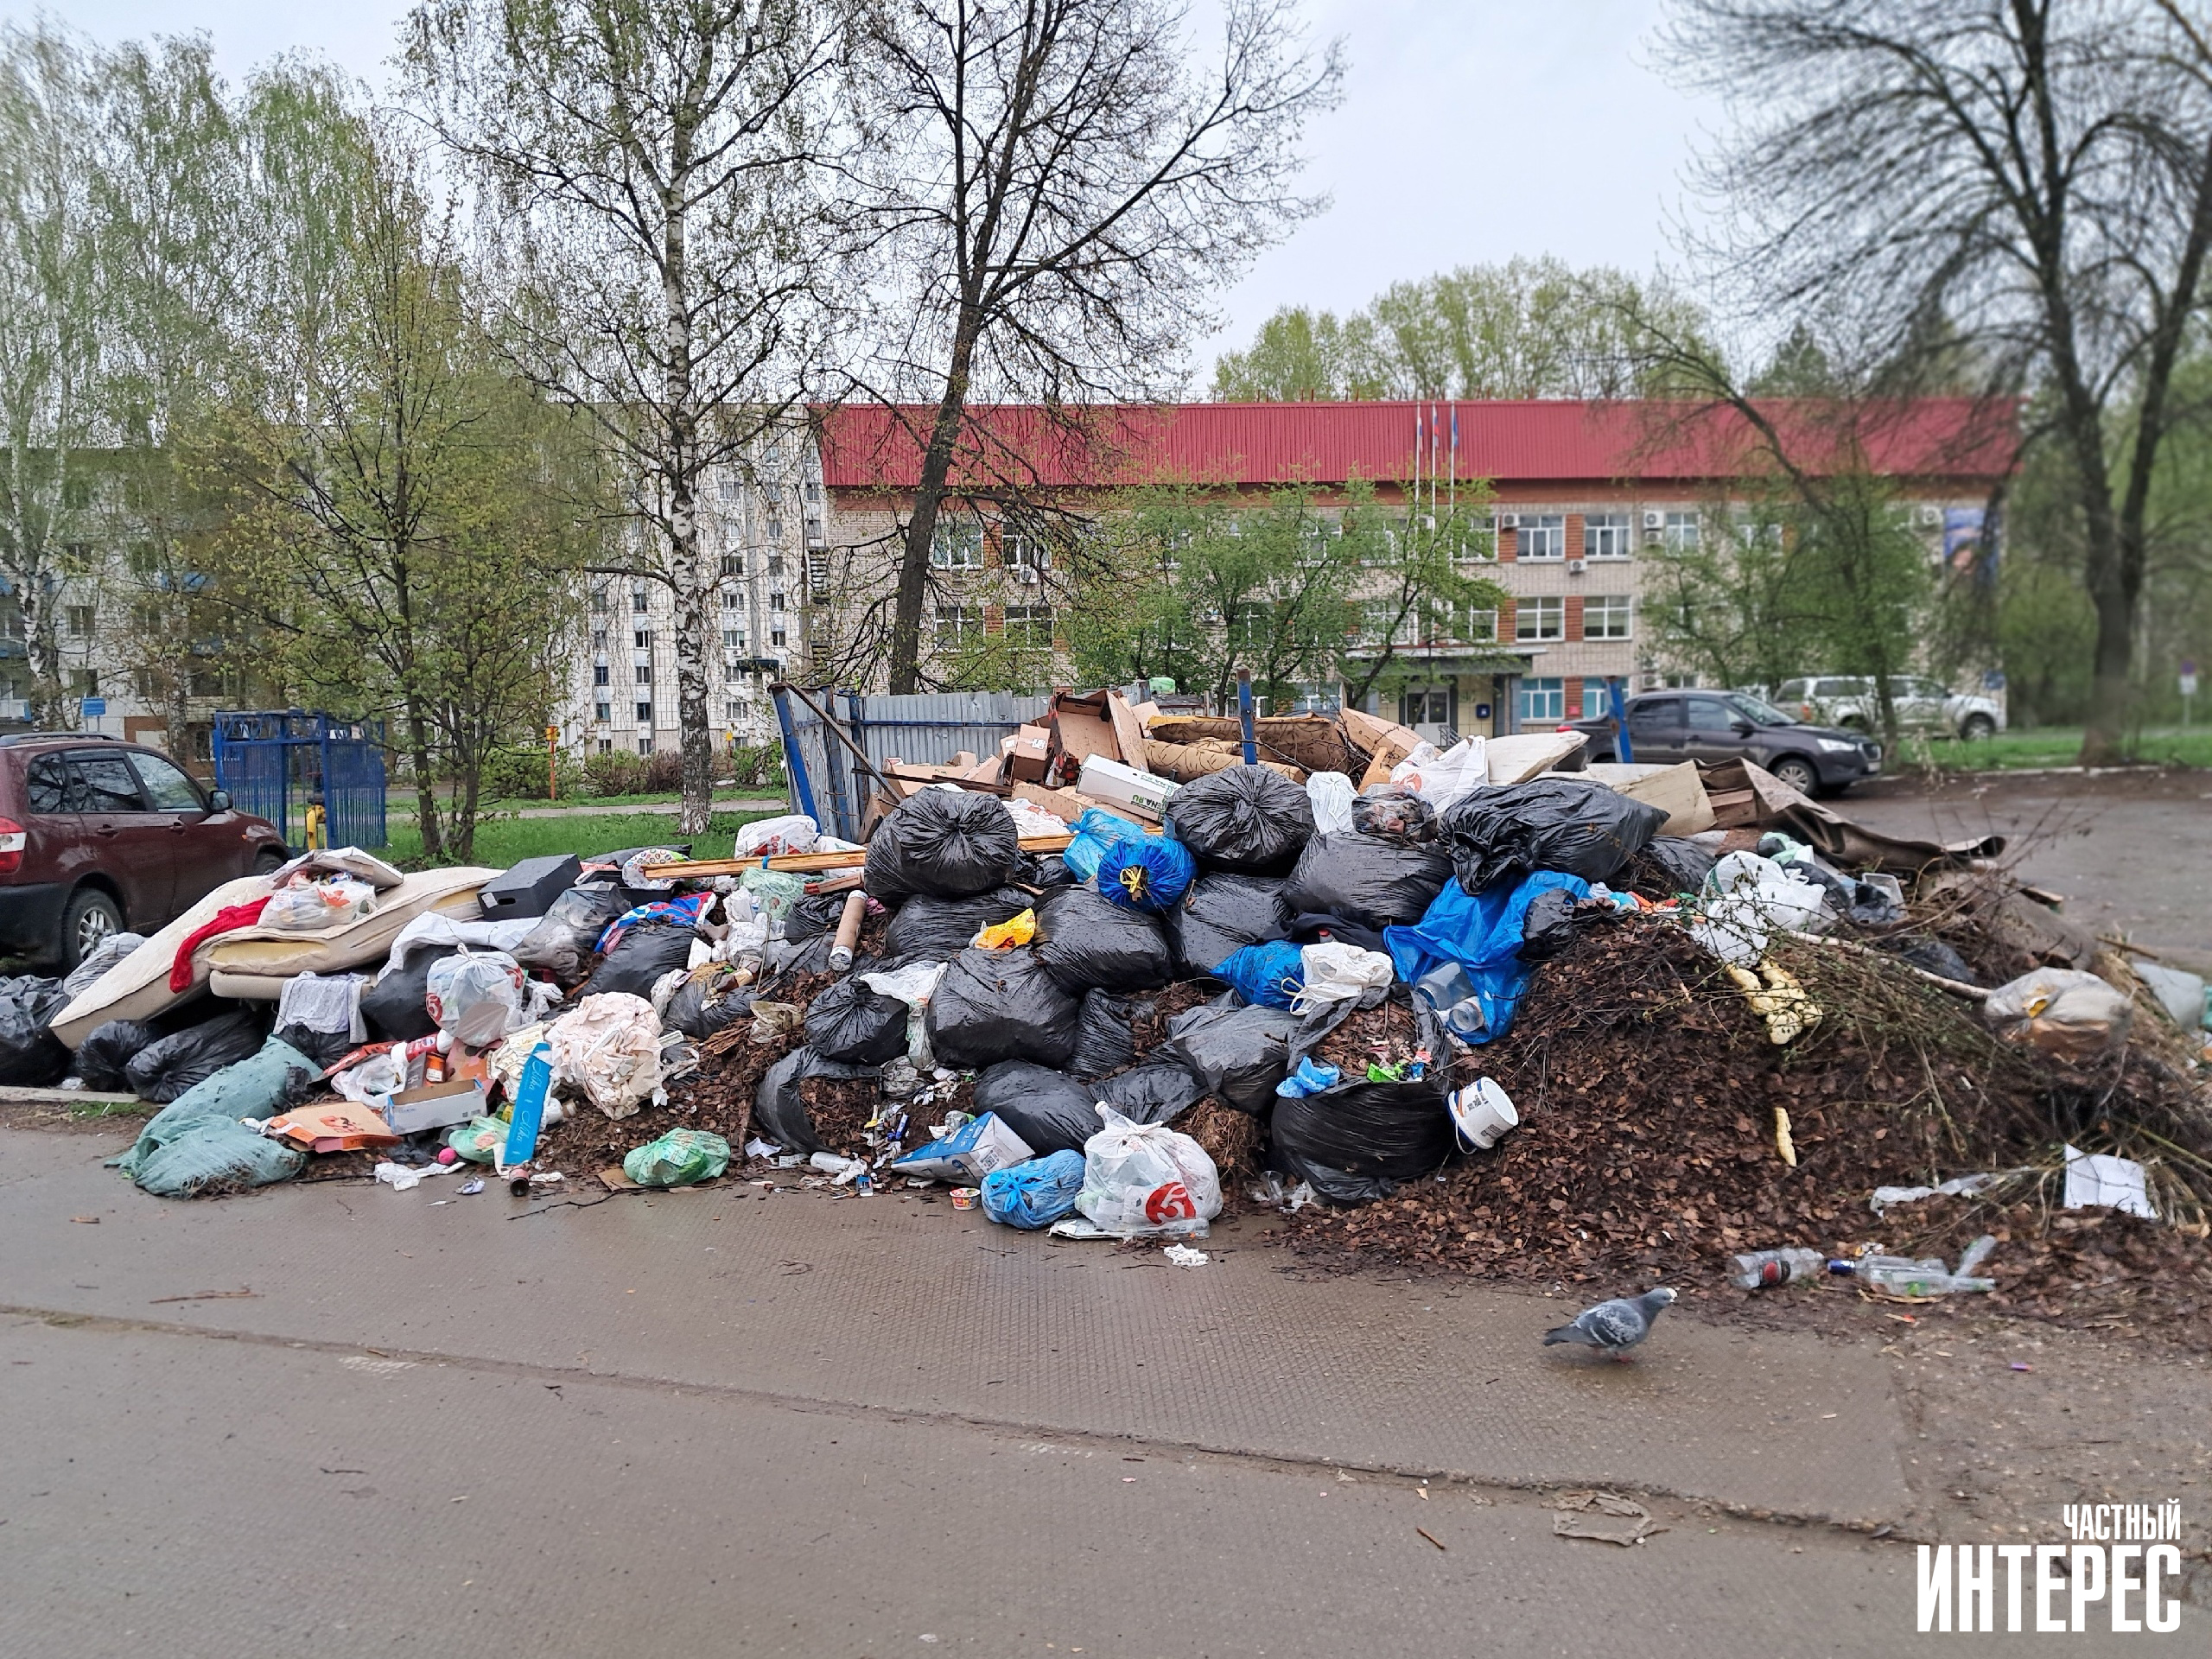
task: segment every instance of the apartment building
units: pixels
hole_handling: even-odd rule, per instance
[[[1655,553],[1730,534],[1756,509],[1742,481],[1751,467],[1748,429],[1729,416],[1630,404],[1465,402],[1198,404],[1092,411],[1087,424],[1031,407],[981,410],[982,442],[955,482],[973,493],[950,500],[933,552],[936,581],[927,641],[948,653],[973,640],[1052,641],[1073,574],[1053,569],[1048,546],[996,511],[1009,473],[1070,512],[1110,511],[1115,492],[1143,483],[1187,482],[1255,505],[1282,486],[1311,486],[1326,510],[1357,479],[1388,503],[1447,501],[1471,480],[1487,480],[1493,493],[1489,534],[1471,539],[1469,568],[1495,580],[1510,595],[1497,613],[1465,619],[1452,636],[1399,639],[1386,692],[1370,691],[1367,704],[1431,735],[1497,734],[1601,713],[1609,684],[1633,690],[1672,674],[1644,614],[1644,570]],[[1963,400],[1922,400],[1860,435],[1867,464],[1898,478],[1933,561],[1944,554],[1944,524],[1975,512],[2009,461],[2009,433]],[[832,413],[823,424],[822,465],[831,550],[893,546],[908,512],[919,457],[911,435],[925,423],[857,408]],[[1313,689],[1308,705],[1332,702],[1334,687]]]

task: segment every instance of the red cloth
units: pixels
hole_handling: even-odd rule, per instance
[[[198,945],[213,936],[256,925],[271,899],[267,896],[219,910],[213,918],[187,937],[175,954],[169,978],[170,991],[181,994],[189,990],[194,982],[192,958]]]

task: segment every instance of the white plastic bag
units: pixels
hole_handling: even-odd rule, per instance
[[[1349,832],[1353,829],[1353,804],[1357,796],[1351,778],[1341,772],[1325,772],[1311,774],[1305,784],[1314,817],[1316,833],[1325,835]]]
[[[279,888],[271,897],[260,918],[258,925],[289,931],[317,931],[348,925],[374,912],[377,890],[366,883],[346,876],[334,876],[320,881],[297,880]]]
[[[1983,1005],[1984,1018],[2001,1039],[2067,1058],[2088,1058],[2124,1041],[2133,1020],[2133,1005],[2127,996],[2095,975],[2071,969],[2037,969],[1992,991]]]
[[[1363,1007],[1380,1001],[1395,977],[1395,969],[1389,956],[1340,942],[1323,942],[1302,947],[1303,987],[1292,1001],[1292,1013],[1301,1015],[1323,1004],[1343,999]]]
[[[1717,862],[1702,887],[1703,919],[1691,923],[1688,930],[1694,943],[1724,962],[1748,969],[1755,966],[1764,955],[1770,935],[1781,931],[1821,931],[1834,921],[1824,906],[1824,889],[1798,879],[1781,864],[1751,852],[1727,854]]]
[[[574,1011],[553,1023],[547,1033],[556,1077],[580,1086],[590,1102],[612,1120],[631,1116],[659,1091],[662,1079],[659,1022],[647,1000],[618,991],[586,996]]]
[[[388,1050],[372,1056],[328,1080],[332,1087],[340,1096],[358,1104],[380,1109],[389,1104],[389,1096],[407,1088],[410,1079],[410,1067],[401,1050]]]
[[[1209,1223],[1222,1209],[1218,1173],[1211,1160],[1197,1141],[1163,1125],[1138,1124],[1103,1103],[1098,1108],[1106,1126],[1085,1142],[1084,1185],[1075,1202],[1077,1211],[1103,1234],[1118,1236],[1145,1235],[1205,1236]]]
[[[464,949],[432,964],[426,979],[426,1010],[439,1028],[468,1048],[483,1047],[502,1037],[511,1027],[522,1023],[523,972],[514,958],[503,952],[472,952]]]
[[[1478,735],[1462,739],[1449,750],[1439,752],[1433,744],[1420,743],[1390,771],[1390,782],[1408,784],[1440,813],[1465,793],[1489,783],[1485,741]]]
[[[808,853],[817,849],[819,831],[815,818],[797,813],[747,823],[738,830],[734,848],[737,858]]]
[[[926,1075],[935,1069],[935,1060],[927,1041],[925,1016],[929,1001],[949,964],[940,962],[916,962],[891,971],[861,974],[861,982],[875,991],[905,1002],[909,1009],[908,1033],[908,1058],[918,1072]]]

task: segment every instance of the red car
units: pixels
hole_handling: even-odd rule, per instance
[[[224,791],[207,791],[165,754],[138,745],[79,734],[25,733],[0,735],[0,953],[59,962],[66,973],[111,933],[128,929],[150,934],[225,880],[276,869],[289,855],[274,824],[234,809]]]

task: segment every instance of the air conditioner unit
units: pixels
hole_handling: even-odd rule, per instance
[[[1585,574],[1586,568],[1586,558],[1580,556],[1575,556],[1566,560],[1567,573],[1571,576],[1580,576]]]
[[[1933,505],[1923,505],[1918,508],[1916,516],[1918,524],[1924,527],[1939,527],[1943,522],[1942,508]]]
[[[1659,511],[1646,511],[1643,515],[1643,526],[1647,531],[1664,530],[1664,513]]]
[[[1663,529],[1656,529],[1647,526],[1643,532],[1643,544],[1649,547],[1663,545],[1664,537]]]
[[[1520,516],[1516,513],[1508,512],[1497,515],[1497,523],[1500,529],[1518,529],[1520,523]]]

